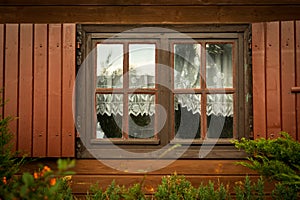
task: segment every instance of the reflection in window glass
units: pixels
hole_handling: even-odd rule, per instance
[[[156,64],[155,57],[155,44],[130,44],[129,47],[129,87],[132,88],[154,88],[155,86],[155,62]]]
[[[175,44],[174,47],[174,69],[175,67],[174,76],[174,88],[199,88],[200,86],[200,51],[201,47],[200,44]]]
[[[98,44],[97,47],[97,87],[102,88],[120,88],[122,87],[123,65],[123,45],[121,44]]]
[[[207,87],[216,88],[226,88],[233,87],[233,80],[232,59],[232,44],[221,44],[217,43],[219,44],[206,44],[206,81]]]
[[[97,138],[122,138],[122,127],[123,105],[123,95],[121,94],[96,94],[97,103],[96,107],[97,119],[97,126],[96,128]]]
[[[189,139],[200,138],[201,129],[200,124],[201,102],[200,103],[201,95],[197,94],[177,94],[174,96],[175,112],[175,138],[185,139]]]
[[[132,138],[151,138],[154,136],[155,118],[155,95],[149,94],[132,94],[128,96],[129,100],[129,133],[129,137]]]
[[[233,118],[234,114],[233,101],[233,95],[231,94],[210,94],[212,95],[207,95],[207,137],[210,138],[232,138],[233,136]]]

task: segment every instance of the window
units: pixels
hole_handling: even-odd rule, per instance
[[[82,74],[77,85],[77,119],[81,140],[85,140],[84,145],[92,149],[109,149],[113,145],[117,145],[121,148],[136,152],[144,151],[149,152],[167,145],[172,145],[189,146],[184,157],[197,157],[195,151],[205,145],[213,145],[217,149],[227,148],[231,146],[230,140],[246,136],[250,133],[248,112],[250,108],[248,88],[250,78],[246,75],[250,69],[244,67],[248,65],[248,45],[249,25],[240,25],[198,26],[193,28],[189,26],[155,27],[148,27],[134,28],[127,26],[81,25],[78,29],[78,74]]]

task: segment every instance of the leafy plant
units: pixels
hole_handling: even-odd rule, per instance
[[[8,200],[12,199],[16,200],[21,199],[27,200],[38,199],[61,200],[61,199],[68,200],[73,199],[73,197],[70,185],[71,176],[73,172],[67,170],[75,165],[75,160],[65,160],[59,159],[57,163],[58,169],[56,172],[52,170],[47,166],[44,166],[32,174],[28,172],[24,172],[23,174],[17,174],[20,168],[24,163],[25,157],[21,158],[17,158],[17,152],[12,152],[12,142],[13,134],[9,128],[9,124],[13,119],[11,116],[5,117],[0,116],[0,190],[0,199]],[[2,108],[3,104],[0,105]],[[2,102],[1,98],[0,102]]]
[[[249,156],[247,160],[251,162],[239,162],[237,163],[256,171],[268,179],[278,181],[280,184],[277,189],[283,192],[285,187],[288,194],[292,191],[299,192],[300,186],[300,143],[294,140],[289,134],[285,132],[281,132],[279,138],[275,139],[266,139],[262,138],[254,140],[250,140],[243,138],[239,141],[234,141],[236,147],[244,150]],[[279,193],[275,191],[275,193]]]
[[[25,172],[20,176],[15,176],[5,183],[5,187],[1,196],[4,199],[22,199],[26,200],[37,199],[60,200],[62,199],[69,200],[73,199],[72,191],[70,187],[71,173],[70,171],[65,171],[69,168],[64,168],[65,166],[72,167],[75,165],[74,160],[58,160],[58,166],[59,170],[56,172],[52,170],[47,166],[45,166],[37,171],[33,173]]]
[[[180,176],[175,173],[174,175],[170,176],[166,176],[162,178],[162,182],[161,183],[158,187],[157,191],[154,196],[158,200],[182,200],[182,199],[186,200],[191,199],[195,199],[196,194],[196,190],[188,180],[186,180],[184,176]]]
[[[137,183],[127,189],[126,190],[125,186],[120,186],[115,183],[115,181],[111,181],[113,182],[104,190],[99,186],[99,182],[98,182],[90,187],[90,190],[86,196],[86,200],[117,200],[121,199],[128,200],[136,200],[136,199],[140,200],[144,200],[146,199],[145,195],[142,190],[142,184]]]
[[[209,181],[208,185],[201,184],[198,188],[197,191],[197,199],[202,200],[208,200],[206,199],[213,200],[223,200],[230,199],[229,193],[228,191],[223,184],[220,184],[218,188],[216,189],[215,190],[215,186],[213,182]]]
[[[297,189],[294,187],[290,187],[287,185],[281,183],[277,183],[279,184],[276,184],[275,188],[272,192],[272,199],[277,200],[296,200],[300,198],[298,198]]]
[[[257,182],[258,183],[252,183],[249,177],[247,175],[244,182],[237,182],[237,184],[234,188],[236,195],[236,199],[239,200],[263,200],[265,199],[264,186],[264,182],[262,177],[259,178]]]

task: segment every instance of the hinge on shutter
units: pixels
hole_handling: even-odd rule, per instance
[[[252,65],[252,35],[251,24],[249,27],[249,32],[248,37],[247,41],[248,39],[248,59],[249,65]]]
[[[246,126],[248,125],[247,129],[249,138],[252,139],[254,138],[253,129],[253,111],[252,92],[252,32],[251,25],[249,25],[249,29],[245,38],[247,43],[247,49],[246,47],[247,53],[247,58],[246,79],[245,77],[246,83],[245,82],[246,88],[246,100],[247,116],[248,114],[247,119]]]
[[[81,25],[77,25],[76,38],[76,59],[77,71],[79,70],[80,66],[82,63],[82,54],[81,49],[83,38],[82,27]]]

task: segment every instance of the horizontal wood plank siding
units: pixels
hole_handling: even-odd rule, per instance
[[[133,5],[171,5],[169,6],[178,5],[295,5],[300,4],[299,0],[263,0],[265,1],[257,0],[250,0],[246,1],[242,0],[208,0],[204,1],[194,0],[163,0],[165,1],[157,0],[79,0],[75,1],[71,0],[46,0],[42,1],[30,0],[25,1],[23,0],[9,0],[11,1],[4,0],[0,0],[0,5],[8,6],[9,5],[30,5],[34,6],[39,5],[65,5],[69,6],[74,5],[72,6],[95,5],[93,6],[100,5],[122,5],[126,6]]]
[[[74,127],[72,109],[72,96],[75,77],[75,24],[0,24],[0,86],[4,88],[3,96],[5,100],[9,100],[4,107],[2,115],[16,117],[14,121],[10,123],[10,127],[15,136],[14,139],[14,149],[33,157],[75,157],[74,140],[75,131]],[[67,153],[63,152],[63,145],[66,146]],[[69,139],[63,143],[66,134]],[[60,123],[66,123],[67,128]]]
[[[299,99],[300,93],[292,92],[291,88],[299,86],[299,21],[282,21],[280,22],[274,22],[256,23],[252,25],[253,36],[252,34],[253,42],[252,56],[253,58],[253,91],[254,125],[254,137],[277,138],[280,131],[286,131],[294,138],[299,140],[299,123],[300,117],[299,113],[300,107]]]
[[[0,23],[87,23],[110,24],[188,24],[211,23],[247,23],[256,22],[300,19],[300,4],[286,4],[277,5],[275,4],[261,5],[226,4],[224,5],[140,5],[135,5],[125,6],[121,4],[109,5],[62,5],[43,5],[31,6],[17,5],[0,6]]]
[[[153,164],[153,161],[145,160],[123,160],[113,161],[116,166],[125,167],[128,169],[120,171],[110,167],[98,160],[92,159],[76,160],[76,166],[73,170],[77,173],[72,176],[72,181],[71,185],[73,193],[76,195],[82,195],[86,194],[92,184],[99,183],[100,188],[105,188],[111,184],[114,179],[115,183],[120,185],[131,186],[136,183],[143,183],[143,190],[148,194],[153,193],[161,182],[162,177],[174,174],[183,175],[196,187],[202,183],[206,184],[210,181],[214,181],[216,185],[222,183],[230,188],[233,193],[233,189],[237,182],[245,180],[245,176],[248,175],[253,180],[257,180],[260,176],[254,171],[235,163],[241,160],[176,160],[169,165],[155,171],[147,172],[147,164]],[[39,163],[43,163],[43,165],[47,165],[52,169],[56,169],[56,164],[55,160],[41,160],[25,166],[22,170],[33,172],[38,164]],[[266,183],[266,190],[268,192],[272,190],[273,183]],[[140,169],[140,171],[130,172],[126,171],[134,168],[135,169]],[[164,161],[162,160],[157,160],[157,163]]]

